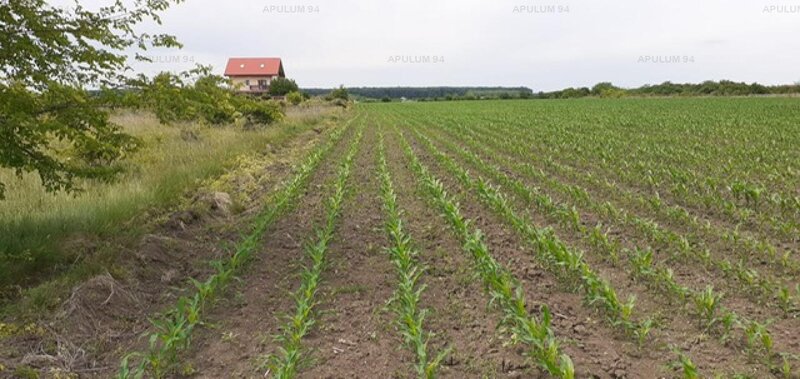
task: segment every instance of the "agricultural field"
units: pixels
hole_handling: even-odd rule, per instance
[[[229,189],[241,205],[241,212],[208,218],[190,217],[180,209],[129,251],[118,272],[102,273],[80,285],[54,307],[51,316],[0,322],[0,376],[84,377],[455,378],[792,378],[800,376],[800,105],[797,98],[629,99],[515,100],[358,104],[335,118],[301,127],[285,136],[275,152],[235,165],[218,181],[249,184]]]

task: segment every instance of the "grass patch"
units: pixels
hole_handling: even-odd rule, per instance
[[[143,148],[127,160],[125,172],[114,183],[82,182],[83,191],[75,194],[45,192],[36,173],[18,177],[8,169],[0,169],[0,179],[8,188],[0,210],[0,292],[0,298],[8,300],[24,294],[25,301],[38,308],[45,308],[59,301],[52,290],[64,287],[101,272],[110,271],[113,276],[124,276],[124,270],[115,270],[114,263],[120,244],[132,242],[148,229],[154,219],[179,203],[183,194],[199,186],[205,179],[222,173],[238,156],[263,150],[267,145],[281,144],[319,122],[324,115],[320,113],[314,117],[291,117],[285,122],[247,131],[234,126],[214,127],[192,124],[165,126],[148,114],[126,112],[114,116],[127,132],[143,140]]]

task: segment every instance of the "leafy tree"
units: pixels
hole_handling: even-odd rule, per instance
[[[271,80],[269,86],[268,93],[273,96],[284,96],[291,92],[295,92],[299,90],[299,88],[295,81],[287,78],[278,77]]]
[[[212,74],[210,66],[199,66],[194,69],[178,74],[163,72],[150,79],[142,75],[132,82],[139,90],[131,95],[134,100],[127,102],[138,107],[152,110],[162,123],[166,124],[178,121],[195,121],[217,125],[235,122],[244,117],[248,123],[265,124],[280,120],[283,116],[279,106],[274,102],[235,93],[225,84],[230,84],[228,79]]]
[[[132,8],[118,1],[92,12],[77,3],[69,10],[54,7],[41,0],[13,0],[0,2],[0,167],[11,168],[19,175],[28,172],[37,172],[47,190],[76,190],[76,180],[80,178],[111,179],[118,168],[113,165],[135,148],[138,142],[109,120],[108,108],[119,105],[122,97],[110,88],[122,87],[127,80],[124,74],[129,68],[126,56],[119,52],[130,47],[145,50],[149,47],[181,47],[173,36],[137,33],[134,26],[145,21],[160,22],[159,13],[182,0],[138,0]],[[0,182],[0,199],[4,193],[4,186]],[[91,94],[86,88],[101,89]],[[148,60],[137,53],[137,59]]]

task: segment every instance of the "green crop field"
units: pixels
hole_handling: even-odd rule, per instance
[[[130,255],[151,265],[120,264],[126,274],[108,273],[101,285],[73,291],[62,326],[50,329],[23,322],[0,324],[0,338],[9,341],[0,368],[14,366],[17,374],[47,367],[91,377],[356,377],[474,377],[643,378],[672,377],[791,378],[800,375],[800,135],[800,98],[627,98],[617,99],[451,101],[357,104],[327,124],[316,121],[284,137],[291,162],[259,165],[268,179],[258,179],[242,212],[221,218],[184,219],[177,230],[172,219],[157,224],[145,247],[134,247]],[[20,359],[34,347],[68,340],[84,352],[70,367],[59,363],[71,346],[50,349],[50,364]],[[182,262],[178,282],[164,276],[177,265],[163,262],[166,256]],[[239,181],[235,166],[226,180]]]

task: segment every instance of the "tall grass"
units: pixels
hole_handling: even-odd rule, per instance
[[[320,117],[298,120],[291,116],[287,122],[252,130],[245,130],[233,126],[213,127],[191,124],[172,126],[161,125],[152,115],[128,112],[116,115],[115,119],[126,131],[142,140],[144,147],[126,161],[126,171],[113,183],[81,182],[82,192],[74,194],[44,192],[37,174],[28,174],[18,177],[10,170],[0,169],[0,181],[7,185],[6,199],[0,202],[0,292],[5,298],[19,289],[52,277],[68,269],[83,271],[79,276],[90,274],[94,269],[85,265],[79,269],[74,264],[84,259],[85,249],[80,248],[82,240],[97,241],[111,235],[136,235],[142,231],[142,222],[153,209],[167,207],[178,202],[184,192],[196,186],[205,178],[221,173],[229,162],[237,155],[262,149],[268,144],[280,144],[312,126]]]

